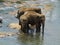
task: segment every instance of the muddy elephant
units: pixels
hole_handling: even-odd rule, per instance
[[[29,33],[29,24],[34,25],[36,25],[36,33],[40,32],[38,33],[40,33],[41,25],[42,27],[42,34],[44,34],[44,29],[45,19],[45,15],[40,14],[33,11],[27,11],[21,16],[20,16],[19,20],[21,21],[19,22],[21,25],[21,30],[25,33]]]

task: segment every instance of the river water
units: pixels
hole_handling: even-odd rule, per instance
[[[51,12],[47,14],[46,15],[45,27],[44,36],[43,38],[44,38],[42,41],[42,36],[34,35],[35,36],[29,35],[17,35],[9,36],[1,38],[0,39],[0,45],[60,45],[60,35],[59,37],[60,33],[60,2],[58,1],[57,0],[54,4],[55,6],[53,10],[51,11],[53,12]],[[18,23],[18,21],[15,17],[14,15],[11,15],[8,13],[16,11],[17,9],[13,7],[8,7],[4,6],[1,2],[0,4],[0,16],[4,18],[3,19],[2,27],[0,27],[0,32],[9,32],[16,33],[19,31],[16,29],[12,29],[6,26],[10,23]]]

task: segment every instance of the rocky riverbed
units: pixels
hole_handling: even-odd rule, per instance
[[[4,2],[0,2],[0,17],[2,17],[2,23],[0,25],[0,44],[3,45],[60,45],[60,35],[59,37],[60,31],[60,20],[59,22],[60,18],[60,1],[56,1],[53,3],[49,1],[43,2],[45,3],[40,3],[39,1],[35,2],[37,1],[33,2],[35,1],[25,1],[18,3],[15,2],[17,1],[13,2],[6,1]],[[17,10],[21,7],[25,7],[23,6],[30,7],[34,7],[41,8],[42,9],[42,13],[46,16],[45,26],[45,30],[44,37],[43,36],[44,40],[42,40],[42,36],[37,35],[39,34],[35,35],[26,35],[22,33],[19,34],[19,29],[20,31],[21,26],[18,25],[18,19],[16,19]],[[46,5],[47,4],[49,5]]]

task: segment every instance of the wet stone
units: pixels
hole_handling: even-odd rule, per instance
[[[2,23],[3,18],[1,16],[0,19],[0,23]]]
[[[21,27],[18,23],[11,23],[7,26],[10,28],[15,29],[19,29],[17,30],[21,29]]]
[[[16,33],[10,32],[0,32],[0,38],[9,37],[7,36],[12,36],[16,35]]]
[[[0,18],[0,27],[2,27],[2,22],[3,18],[1,16]]]

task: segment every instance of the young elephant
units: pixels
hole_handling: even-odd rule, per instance
[[[21,30],[25,33],[29,33],[29,24],[34,25],[36,25],[36,32],[39,32],[40,34],[40,28],[42,25],[42,34],[44,34],[44,29],[45,17],[44,15],[37,13],[33,11],[26,11],[22,16],[21,15],[19,20],[20,22],[18,23],[21,23]]]
[[[19,19],[19,17],[25,13],[27,11],[34,11],[40,14],[41,14],[41,9],[39,8],[32,8],[22,7],[18,10],[17,15],[17,17],[15,17]]]

